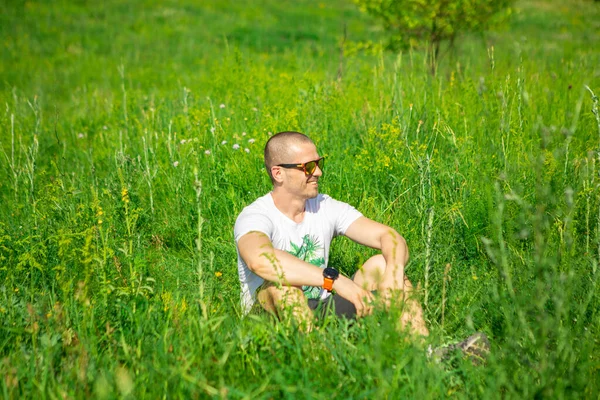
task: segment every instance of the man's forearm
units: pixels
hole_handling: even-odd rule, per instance
[[[284,251],[275,249],[271,249],[260,256],[268,262],[260,262],[258,267],[252,270],[264,279],[285,286],[312,286],[321,287],[323,284],[323,269],[303,261],[292,255]],[[350,279],[340,274],[338,279],[334,282],[333,287],[337,294],[349,301],[356,307],[357,315],[361,316],[370,313],[370,307],[369,303],[372,299],[372,294],[359,286]]]
[[[294,256],[284,251],[276,249],[269,249],[261,254],[259,263],[251,268],[254,272],[262,278],[268,281],[284,285],[293,286],[301,286],[305,285],[312,286],[322,286],[323,282],[323,270],[319,267],[301,260]]]

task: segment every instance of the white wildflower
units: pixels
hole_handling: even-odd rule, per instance
[[[82,133],[78,133],[77,137],[81,139],[82,138],[84,138],[84,134]]]
[[[259,110],[255,107],[253,107],[252,110],[256,112]]]
[[[222,109],[226,107],[225,104],[220,104],[220,106],[218,106]]]
[[[232,147],[234,150],[238,150],[240,148],[239,143],[238,145],[237,143],[232,146]]]
[[[173,164],[174,167],[178,167],[179,163],[179,161],[175,161]]]
[[[223,145],[227,144],[227,141],[225,140],[224,139],[221,143],[221,145]]]
[[[245,148],[244,150],[247,154],[248,152],[249,154],[250,150],[249,148]]]
[[[248,143],[252,144],[256,141],[254,140],[256,139],[252,138],[248,140]]]
[[[186,142],[185,138],[184,140],[183,138],[180,142],[181,145],[184,145]]]
[[[242,136],[246,136],[248,134],[246,132],[242,132]]]
[[[211,153],[211,151],[207,149],[207,151],[206,149],[204,153],[207,155],[210,155]]]
[[[103,130],[107,130],[109,128],[106,126],[107,125],[103,126]]]
[[[215,127],[211,127],[210,130],[211,133],[214,133],[215,131]]]

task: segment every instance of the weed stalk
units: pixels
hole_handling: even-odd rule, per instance
[[[433,226],[434,214],[434,208],[433,206],[428,209],[427,235],[426,247],[425,256],[425,273],[424,278],[425,282],[424,287],[424,304],[426,308],[428,304],[429,286],[429,280],[431,265],[431,247]]]
[[[156,169],[151,173],[150,167],[150,163],[148,153],[149,152],[147,143],[145,135],[142,138],[144,150],[144,158],[145,162],[144,177],[148,185],[149,189],[150,204],[151,208],[151,213],[154,214],[154,207],[153,188],[152,183],[153,179],[156,174]]]
[[[451,268],[451,264],[447,263],[444,270],[444,274],[442,292],[442,299],[441,322],[441,327],[443,331],[445,319],[445,309],[447,297],[446,295],[447,293],[447,284],[451,279],[450,275],[449,275]]]
[[[202,209],[201,194],[202,196],[202,182],[198,176],[198,169],[194,168],[194,186],[196,194],[196,201],[198,217],[197,228],[196,250],[197,252],[197,273],[199,285],[199,297],[200,305],[204,319],[208,318],[207,305],[205,299],[205,289],[204,274],[202,262],[202,229],[204,221],[201,213]]]

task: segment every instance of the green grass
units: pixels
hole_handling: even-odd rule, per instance
[[[600,256],[600,127],[587,86],[600,95],[599,7],[592,1],[547,2],[521,1],[505,31],[463,38],[456,51],[442,59],[437,77],[432,77],[419,50],[397,54],[355,51],[358,41],[383,42],[384,35],[348,1],[263,1],[148,2],[0,2],[0,391],[3,397],[346,398],[541,398],[597,398],[600,392],[598,261]],[[289,321],[276,322],[262,315],[240,319],[238,280],[232,226],[240,209],[270,189],[260,154],[270,132],[292,129],[309,133],[328,160],[321,191],[357,206],[365,215],[395,227],[408,241],[412,258],[406,272],[414,283],[419,282],[432,335],[425,345],[449,343],[477,330],[487,332],[493,344],[489,363],[479,368],[460,358],[440,365],[427,360],[423,347],[394,330],[395,315],[374,315],[352,325],[329,318],[312,334],[300,334]],[[335,239],[330,260],[349,275],[372,253],[344,239]],[[348,31],[343,59],[339,57],[345,24]],[[444,269],[450,268],[443,297]]]

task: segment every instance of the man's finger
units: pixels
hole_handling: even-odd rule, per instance
[[[370,304],[360,300],[358,308],[357,306],[357,315],[360,317],[367,316],[365,315],[370,315],[372,312],[373,307]]]
[[[365,314],[365,307],[364,303],[360,300],[359,300],[357,305],[356,306],[357,314],[359,317],[363,317]]]

